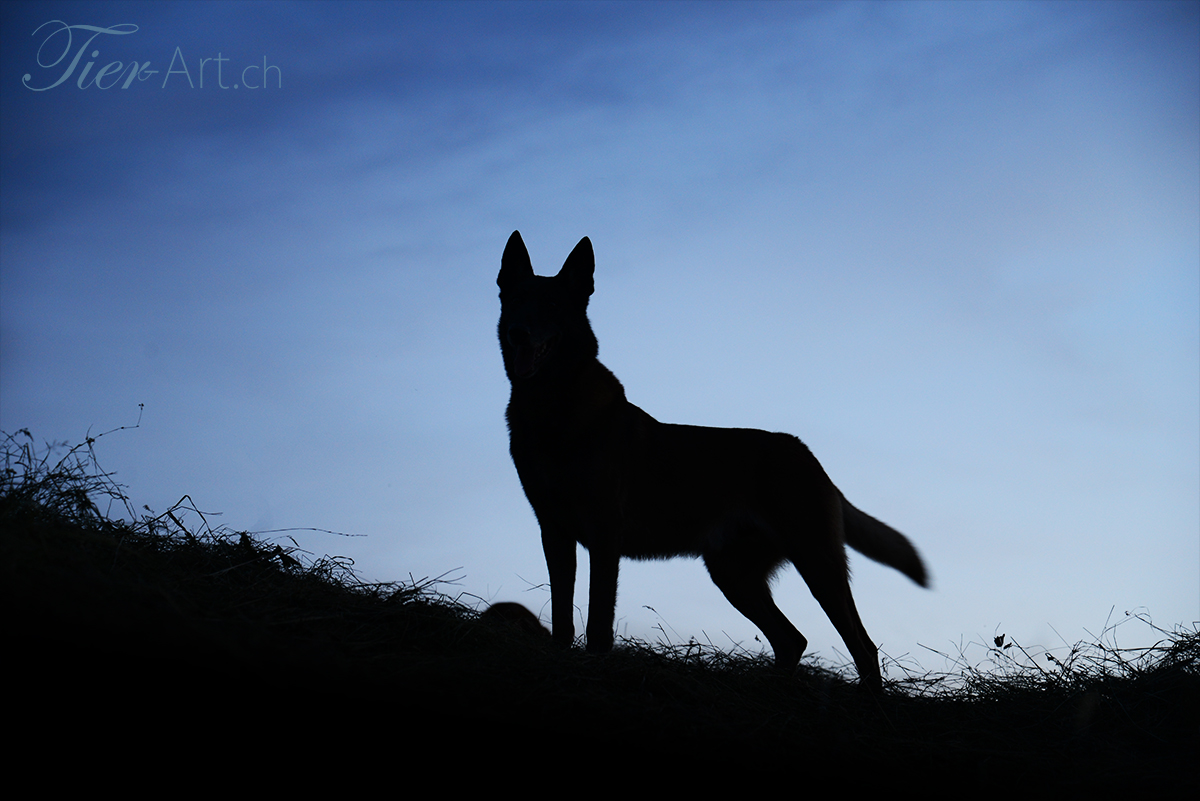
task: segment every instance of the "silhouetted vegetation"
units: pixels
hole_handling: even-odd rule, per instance
[[[137,759],[158,748],[196,757],[233,746],[243,755],[286,742],[287,760],[258,766],[287,773],[332,753],[393,770],[397,779],[452,769],[447,779],[538,787],[546,754],[565,754],[641,785],[779,781],[786,772],[814,792],[829,777],[841,787],[912,787],[1019,792],[1071,787],[1156,789],[1195,787],[1200,740],[1200,631],[1178,628],[1151,649],[1129,651],[1099,642],[1079,645],[1065,658],[1034,658],[997,636],[989,669],[966,665],[954,674],[916,674],[891,663],[883,699],[860,691],[851,677],[806,659],[794,676],[779,675],[766,655],[724,652],[697,642],[664,646],[628,641],[606,657],[553,648],[545,634],[487,621],[439,579],[363,584],[345,558],[311,556],[296,547],[211,525],[187,498],[168,511],[135,513],[120,485],[96,464],[92,438],[73,449],[38,447],[27,431],[5,436],[0,518],[10,625],[10,687],[29,703],[6,720],[27,746],[74,759],[84,754]],[[474,773],[485,764],[505,772]]]

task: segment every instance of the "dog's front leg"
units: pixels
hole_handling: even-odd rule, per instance
[[[590,559],[590,584],[586,650],[595,653],[607,653],[613,647],[615,607],[619,567],[619,553],[615,547],[611,548],[595,544],[589,549]]]
[[[552,596],[552,634],[554,643],[566,647],[570,646],[574,643],[573,600],[576,569],[576,541],[572,538],[542,529],[543,548],[547,564]]]

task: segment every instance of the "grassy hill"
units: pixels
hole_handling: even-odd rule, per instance
[[[94,464],[90,440],[56,461],[23,431],[5,438],[5,471],[0,487],[0,533],[8,608],[9,729],[23,733],[13,761],[44,753],[114,767],[132,759],[172,765],[175,781],[216,769],[215,754],[238,754],[255,774],[291,778],[320,764],[355,776],[381,771],[407,787],[413,779],[496,787],[549,781],[559,786],[626,783],[631,791],[653,787],[772,788],[782,778],[798,795],[836,780],[838,789],[919,787],[957,792],[1034,792],[1067,789],[1194,789],[1200,744],[1200,636],[1195,630],[1170,632],[1153,652],[1132,654],[1083,644],[1065,664],[914,677],[890,684],[881,699],[860,691],[851,678],[806,661],[795,675],[778,675],[766,658],[689,645],[666,647],[629,642],[603,658],[555,648],[535,633],[484,618],[430,582],[362,584],[342,559],[310,557],[242,532],[183,525],[181,509],[136,516],[118,486]],[[98,499],[124,504],[130,524],[98,511]]]

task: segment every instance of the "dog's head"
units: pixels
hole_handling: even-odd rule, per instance
[[[586,315],[589,298],[593,291],[594,253],[589,239],[585,236],[571,252],[559,273],[553,277],[535,276],[526,247],[518,231],[514,231],[505,247],[497,283],[500,289],[501,313],[498,332],[507,376],[515,383],[549,376],[566,375],[597,356],[598,346]]]

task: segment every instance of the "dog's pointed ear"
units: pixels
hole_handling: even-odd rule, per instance
[[[594,282],[593,278],[595,262],[593,249],[589,238],[584,236],[568,256],[559,274],[567,280],[574,291],[586,298],[594,293]]]
[[[501,289],[534,276],[533,270],[528,252],[519,231],[514,231],[510,237],[503,252],[501,268],[497,278],[497,284]]]

